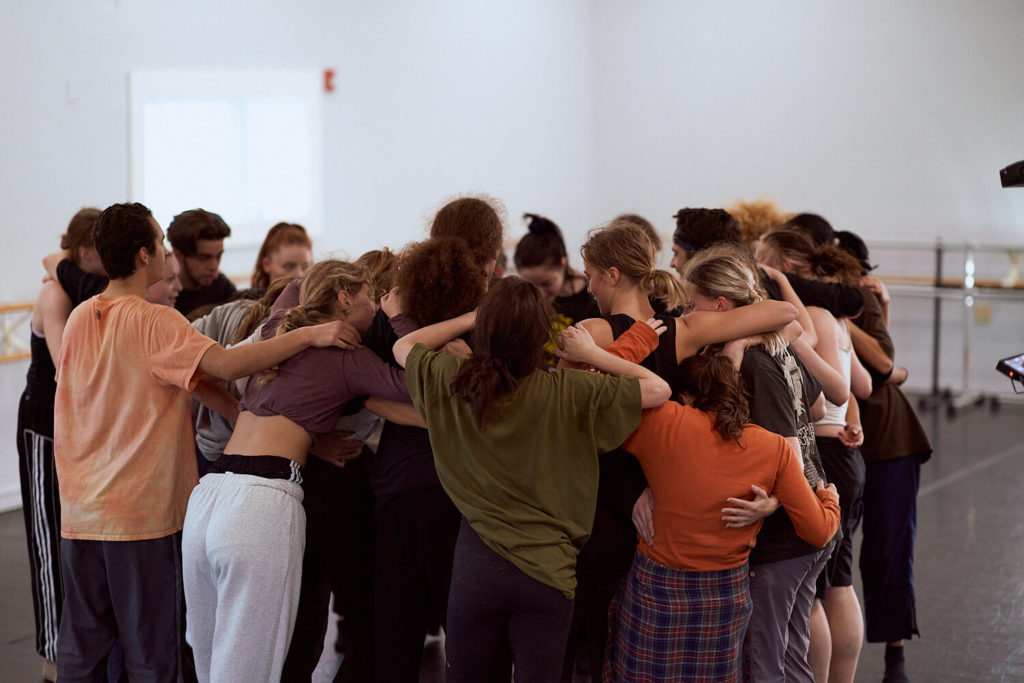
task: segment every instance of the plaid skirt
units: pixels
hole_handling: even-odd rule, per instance
[[[736,681],[740,674],[742,641],[751,613],[747,564],[728,570],[701,572],[675,570],[662,565],[637,552],[630,570],[610,608],[609,616],[610,632],[602,681],[628,683],[679,681]]]

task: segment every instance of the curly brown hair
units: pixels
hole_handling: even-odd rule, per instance
[[[490,265],[501,248],[504,229],[505,208],[499,201],[486,195],[476,195],[457,198],[449,202],[438,211],[433,220],[430,229],[430,238],[458,238],[465,242],[479,267],[484,268]]]
[[[456,238],[432,238],[408,246],[399,257],[398,271],[394,283],[401,295],[403,308],[420,325],[425,326],[455,317],[476,308],[487,289],[488,280],[471,251],[464,241]]]

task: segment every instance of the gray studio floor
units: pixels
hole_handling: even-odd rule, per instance
[[[1004,404],[997,412],[985,407],[970,408],[951,418],[944,410],[923,410],[921,416],[936,445],[936,455],[924,468],[920,498],[916,568],[919,620],[923,638],[907,644],[908,671],[914,681],[1024,681],[1024,495],[1024,446],[1021,427],[1024,423],[1024,406]],[[0,515],[0,679],[5,682],[40,681],[40,662],[33,650],[33,627],[23,523],[20,510]],[[881,680],[883,645],[865,645],[858,672],[857,681]],[[428,642],[422,681],[443,680],[442,643],[436,639]],[[333,653],[333,632],[328,634],[329,648],[314,681],[329,681],[338,662]]]

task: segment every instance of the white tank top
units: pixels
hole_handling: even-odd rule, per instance
[[[815,423],[816,426],[821,425],[834,425],[845,426],[848,400],[838,406],[825,398],[826,415]],[[845,340],[840,339],[840,343],[846,342],[846,348],[840,346],[839,351],[840,368],[846,379],[849,385],[851,375],[851,359],[852,347],[847,333]],[[837,321],[837,326],[845,332],[846,326]]]

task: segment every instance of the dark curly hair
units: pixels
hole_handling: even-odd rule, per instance
[[[479,268],[483,269],[497,256],[502,244],[504,207],[495,199],[481,195],[457,198],[449,202],[438,211],[433,220],[430,230],[430,238],[455,238],[463,240],[468,247]]]
[[[719,242],[741,243],[742,239],[739,223],[732,215],[721,209],[695,208],[682,208],[674,216],[677,226],[673,236],[674,243],[689,252],[691,257],[699,251]]]
[[[422,327],[455,317],[476,308],[487,289],[487,277],[481,269],[472,252],[465,242],[456,238],[433,238],[408,246],[399,257],[398,271],[394,283],[401,294],[404,310]]]
[[[110,280],[127,278],[135,272],[135,255],[143,248],[151,255],[156,254],[156,249],[162,247],[158,243],[151,223],[152,213],[150,209],[139,203],[125,203],[108,206],[99,216],[92,229],[93,243]]]

